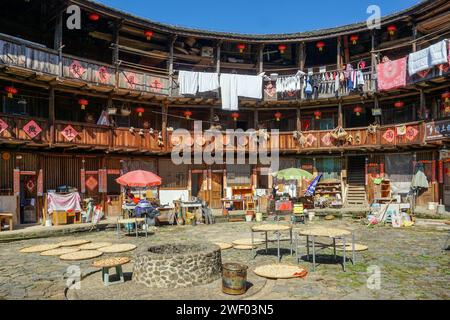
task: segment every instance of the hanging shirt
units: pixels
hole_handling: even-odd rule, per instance
[[[194,95],[197,93],[199,85],[199,73],[197,72],[186,71],[180,70],[179,72],[178,83],[179,81],[180,94],[185,95]]]

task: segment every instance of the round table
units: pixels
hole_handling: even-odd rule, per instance
[[[281,260],[280,247],[280,238],[281,232],[285,231],[289,231],[290,237],[290,248],[291,256],[293,252],[292,247],[293,242],[292,233],[292,226],[283,224],[262,224],[251,227],[252,250],[253,259],[257,256],[254,253],[254,248],[256,244],[254,242],[254,233],[261,232],[265,232],[265,237],[266,255],[268,252],[268,232],[275,232],[277,236],[277,254],[278,262],[282,261]]]
[[[341,239],[343,247],[342,249],[343,253],[343,267],[344,273],[346,270],[346,238],[351,236],[352,250],[352,265],[355,261],[355,248],[354,233],[345,229],[331,228],[312,227],[310,228],[306,228],[296,229],[295,236],[297,261],[299,260],[298,247],[298,236],[305,236],[306,238],[307,259],[309,260],[310,254],[310,241],[312,245],[312,253],[313,271],[315,271],[316,261],[316,245],[315,241],[316,237],[320,237],[331,238],[333,241],[334,257],[337,261],[336,252],[336,239]],[[326,244],[325,247],[329,247]]]

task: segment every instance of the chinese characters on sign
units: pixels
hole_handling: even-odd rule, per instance
[[[69,67],[70,74],[75,78],[80,79],[86,71],[80,63],[76,60],[74,60]]]
[[[78,132],[70,125],[68,125],[61,133],[64,137],[64,138],[70,142],[71,142],[78,136]]]
[[[32,139],[33,139],[41,133],[42,131],[41,127],[33,120],[32,120],[26,124],[23,128],[23,131]]]

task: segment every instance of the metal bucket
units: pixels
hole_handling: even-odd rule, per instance
[[[241,295],[246,293],[247,289],[247,271],[248,267],[247,266],[235,263],[227,263],[222,265],[222,291],[227,294],[232,295]]]

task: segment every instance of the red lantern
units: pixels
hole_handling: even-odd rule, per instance
[[[276,112],[274,116],[275,116],[276,121],[279,122],[281,120],[282,116],[281,112]]]
[[[9,86],[5,87],[5,90],[7,94],[8,98],[13,98],[14,95],[18,93],[18,90],[12,86]]]
[[[286,45],[280,44],[278,47],[279,50],[281,54],[284,54],[286,50],[287,46],[286,48]]]
[[[137,112],[139,117],[143,117],[142,116],[145,111],[146,110],[142,107],[138,107],[137,109],[136,107],[136,112]]]
[[[450,92],[448,91],[447,91],[441,95],[442,98],[447,105],[450,101]]]
[[[152,38],[154,34],[152,31],[148,30],[147,29],[144,33],[144,36],[145,34],[147,40],[150,41]]]
[[[325,47],[325,43],[322,41],[318,42],[317,41],[316,47],[320,50],[318,51],[322,52],[324,47]]]
[[[78,102],[81,107],[81,110],[85,110],[89,103],[87,99],[79,99],[79,101]]]
[[[351,40],[353,45],[356,45],[358,40],[359,40],[359,36],[357,35],[353,35],[350,37],[350,41]]]
[[[399,101],[395,102],[394,106],[396,107],[394,108],[403,108],[405,104],[403,101]]]
[[[100,18],[100,16],[96,13],[92,13],[90,14],[89,15],[89,20],[94,21],[92,22],[97,22]]]
[[[316,120],[320,120],[321,118],[322,112],[318,111],[315,111],[314,114]]]
[[[238,48],[240,53],[243,53],[246,48],[246,45],[244,44],[238,44],[237,47]]]
[[[389,25],[387,28],[388,31],[390,36],[394,36],[397,31],[397,27],[394,25]]]
[[[355,107],[354,110],[353,110],[356,115],[356,116],[360,116],[363,110],[361,106],[360,107],[359,105]]]
[[[234,113],[233,112],[231,116],[235,122],[239,119],[240,116],[239,113],[235,112]]]
[[[192,112],[190,111],[186,111],[185,110],[184,115],[187,120],[189,120],[192,115]]]

